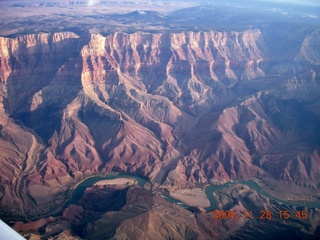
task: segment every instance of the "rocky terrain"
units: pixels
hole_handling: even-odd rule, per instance
[[[43,206],[56,194],[65,190],[69,184],[91,174],[113,171],[133,173],[148,178],[155,186],[176,187],[192,186],[198,182],[206,183],[239,179],[271,177],[318,189],[319,179],[319,120],[319,50],[316,43],[319,38],[319,31],[312,32],[302,40],[297,52],[279,62],[277,54],[269,53],[270,45],[259,29],[240,32],[188,32],[172,34],[153,34],[138,32],[133,34],[115,33],[104,37],[100,35],[89,35],[79,36],[70,32],[50,34],[38,34],[21,36],[14,39],[1,38],[1,142],[3,167],[1,171],[2,202],[13,206],[17,205],[32,215]],[[26,195],[17,199],[17,193]]]
[[[217,218],[213,212],[207,212],[200,208],[192,208],[186,209],[165,200],[160,196],[140,187],[114,186],[100,186],[89,187],[76,205],[70,205],[60,216],[46,218],[27,224],[19,222],[14,225],[14,229],[21,232],[30,232],[23,235],[28,239],[47,239],[51,237],[55,239],[142,239],[252,239],[268,239],[272,238],[281,239],[318,239],[320,235],[319,229],[319,209],[310,209],[286,206],[270,200],[262,196],[242,185],[221,191],[217,194],[221,196],[218,202],[222,209],[237,212],[237,218]],[[263,210],[270,210],[273,218],[267,219],[261,215]],[[309,216],[306,220],[296,217],[297,213],[304,211]],[[280,218],[279,212],[285,210],[290,217],[288,219]]]
[[[190,211],[166,202],[152,191],[167,191],[183,188],[201,187],[207,184],[220,184],[231,180],[262,179],[269,190],[281,197],[295,201],[304,200],[319,200],[320,184],[320,68],[319,29],[287,24],[266,24],[259,27],[234,30],[215,30],[201,31],[177,30],[149,32],[135,31],[131,33],[115,32],[103,35],[81,31],[77,33],[66,31],[51,33],[20,34],[12,38],[0,36],[0,188],[0,217],[8,222],[20,220],[37,222],[30,225],[16,225],[16,230],[27,231],[36,230],[48,236],[63,234],[95,239],[100,232],[99,228],[115,216],[117,223],[108,230],[110,237],[123,233],[123,224],[130,225],[134,236],[140,237],[135,225],[146,226],[141,231],[150,234],[161,231],[153,227],[165,223],[169,236],[175,239],[221,237],[246,236],[253,229],[272,228],[271,223],[241,222],[213,223],[210,213],[197,209]],[[128,173],[148,179],[151,184],[151,191],[134,187],[112,190],[98,188],[89,190],[118,201],[116,205],[104,204],[104,209],[90,208],[89,193],[76,205],[62,208],[75,184],[89,176],[106,174],[112,171]],[[297,237],[306,232],[311,239],[319,233],[319,219],[315,209],[309,209],[311,226],[295,232]],[[128,215],[120,215],[127,211],[131,199],[144,194],[151,195],[144,208],[138,206]],[[260,200],[256,193],[247,193],[238,198],[237,208],[260,208],[245,198]],[[69,212],[62,216],[68,223],[66,229],[54,225],[59,217],[50,217],[62,210]],[[124,17],[143,21],[142,12],[136,11]],[[279,226],[284,232],[302,224],[293,222]],[[158,20],[164,16],[156,12],[145,12],[149,18]],[[179,222],[175,217],[188,221],[171,229],[170,222]],[[279,209],[278,203],[268,202],[263,208]],[[171,216],[161,215],[165,208],[172,212]],[[46,225],[54,230],[42,231]],[[102,213],[92,217],[96,211]]]

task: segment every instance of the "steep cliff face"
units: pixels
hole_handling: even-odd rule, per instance
[[[313,32],[306,37],[303,42],[298,55],[297,58],[298,59],[304,60],[312,64],[319,65],[320,55],[320,49],[319,45],[320,37],[320,30],[317,30]]]
[[[105,173],[110,171],[127,172],[146,177],[157,187],[188,187],[200,183],[213,183],[236,179],[258,178],[269,177],[297,183],[305,183],[314,188],[319,184],[319,175],[311,169],[319,160],[319,100],[319,62],[311,50],[308,55],[304,49],[314,48],[307,37],[294,58],[282,62],[271,58],[268,51],[270,44],[259,29],[240,32],[191,32],[154,34],[139,32],[131,34],[115,33],[104,37],[100,35],[81,36],[71,33],[40,34],[22,36],[14,39],[0,38],[0,114],[0,151],[1,168],[0,187],[1,207],[14,214],[32,216],[54,209],[64,198],[63,192],[75,181],[91,174]],[[315,31],[311,39],[319,37]]]
[[[49,108],[44,116],[41,112],[37,112],[35,107],[48,102],[49,107],[54,106],[57,102],[54,97],[42,95],[46,88],[54,78],[62,71],[64,64],[71,61],[77,51],[77,45],[79,41],[79,37],[73,33],[57,33],[53,34],[24,35],[15,39],[0,38],[0,64],[1,68],[0,79],[0,85],[1,93],[0,97],[1,125],[1,162],[3,165],[1,172],[2,207],[8,211],[7,205],[12,207],[8,209],[14,214],[16,210],[22,209],[26,206],[30,207],[33,206],[32,198],[27,197],[29,193],[27,189],[27,177],[34,172],[42,159],[41,154],[47,145],[43,142],[57,125],[54,111],[52,113]],[[28,129],[20,120],[29,122]],[[74,71],[73,66],[69,71]],[[64,81],[68,81],[63,76]]]

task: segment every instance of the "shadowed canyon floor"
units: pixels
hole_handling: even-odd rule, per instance
[[[258,217],[261,210],[281,211],[288,210],[294,215],[303,210],[308,212],[308,220],[273,218],[269,221],[256,219],[212,219],[212,214],[201,208],[208,204],[204,195],[200,206],[185,209],[162,198],[160,193],[169,193],[196,206],[197,200],[188,197],[199,195],[206,185],[223,183],[235,180],[260,179],[266,191],[282,199],[296,203],[320,200],[320,51],[319,47],[320,31],[310,19],[305,25],[294,22],[255,22],[253,27],[239,24],[235,29],[228,29],[237,18],[230,18],[227,25],[218,29],[204,23],[199,29],[191,25],[187,29],[178,17],[187,22],[189,15],[182,19],[182,14],[193,11],[198,22],[215,11],[211,8],[198,8],[178,10],[173,14],[163,15],[154,11],[138,11],[107,16],[120,22],[132,20],[138,24],[128,32],[110,30],[94,34],[90,27],[79,31],[36,31],[27,35],[18,31],[9,35],[5,29],[0,40],[0,203],[0,217],[22,232],[31,237],[30,232],[34,230],[34,237],[67,237],[97,239],[101,237],[112,238],[150,239],[160,232],[163,239],[208,239],[212,238],[251,239],[250,234],[266,240],[274,233],[278,237],[297,239],[315,239],[320,237],[319,209],[295,207],[272,200],[241,184],[225,188],[214,195],[220,209],[252,212]],[[137,186],[123,179],[122,184],[101,183],[88,188],[78,203],[63,207],[77,183],[90,176],[103,175],[111,172],[120,172],[142,177],[149,180],[147,190]],[[148,18],[147,28],[163,18],[165,29],[141,31],[141,23]],[[31,223],[20,223],[20,219]]]

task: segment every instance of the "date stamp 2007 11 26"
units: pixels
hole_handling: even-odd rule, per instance
[[[276,213],[269,210],[261,210],[258,214],[254,214],[253,211],[247,211],[245,210],[241,212],[238,212],[234,210],[215,210],[211,213],[213,213],[212,218],[215,219],[239,219],[244,218],[255,219],[253,218],[264,220],[270,220],[274,218],[272,217],[276,217],[280,219],[284,219],[286,220],[293,217],[297,219],[301,219],[305,220],[308,218],[307,211],[305,210],[297,211],[292,214],[288,210],[284,210],[276,212]]]

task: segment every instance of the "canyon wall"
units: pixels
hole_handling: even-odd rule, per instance
[[[320,52],[318,47],[319,31],[315,31],[300,41],[294,56],[286,56],[281,60],[269,51],[276,43],[258,29],[240,32],[214,32],[149,33],[137,32],[132,34],[116,33],[106,36],[98,35],[87,35],[79,36],[71,32],[25,35],[14,39],[0,38],[0,157],[1,164],[0,185],[1,212],[13,215],[31,217],[52,211],[65,200],[65,191],[78,181],[91,174],[104,174],[111,171],[132,173],[149,179],[155,188],[190,187],[200,183],[218,183],[234,179],[264,178],[281,180],[313,190],[318,189],[320,182],[319,132],[320,124],[320,80],[319,76]]]

